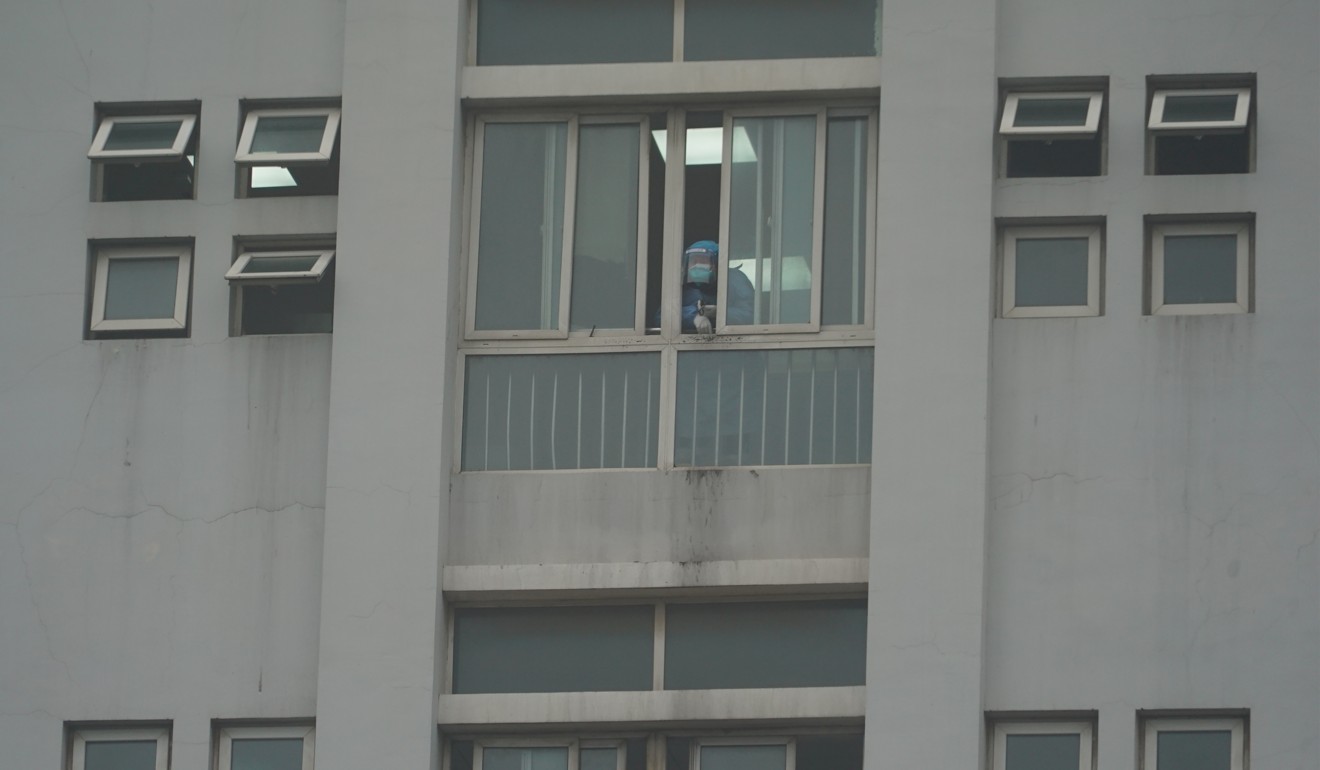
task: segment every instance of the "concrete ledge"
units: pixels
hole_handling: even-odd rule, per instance
[[[450,600],[496,600],[506,598],[548,598],[589,592],[592,597],[657,594],[680,596],[685,594],[726,592],[741,594],[832,593],[866,590],[868,560],[861,558],[816,558],[689,562],[652,562],[446,566],[443,571],[443,590]]]
[[[503,729],[535,724],[539,728],[572,723],[602,728],[613,725],[665,727],[716,721],[723,726],[733,726],[742,721],[762,723],[775,720],[793,721],[797,725],[814,722],[836,723],[862,720],[865,712],[865,686],[841,687],[625,692],[485,694],[441,695],[438,699],[438,722],[446,731]]]

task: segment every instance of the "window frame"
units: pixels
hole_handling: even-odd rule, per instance
[[[1006,138],[1047,139],[1052,137],[1067,138],[1076,138],[1095,135],[1099,132],[1105,94],[1103,90],[1059,91],[1045,91],[1009,90],[1005,92],[1002,115],[998,133]],[[1024,99],[1069,99],[1071,98],[1089,98],[1089,102],[1086,122],[1081,126],[1013,126],[1020,101]]]
[[[285,283],[313,283],[320,282],[327,268],[335,258],[336,252],[335,248],[321,249],[304,249],[282,250],[254,248],[245,248],[231,266],[224,276],[227,281],[244,285],[278,284]],[[245,273],[244,270],[254,261],[270,258],[285,257],[310,257],[315,255],[317,259],[312,267],[304,271],[296,271],[257,273]]]
[[[235,156],[235,163],[246,166],[285,165],[292,163],[320,163],[332,161],[342,112],[341,107],[254,107],[246,110]],[[251,147],[259,122],[262,118],[303,117],[309,116],[326,116],[326,122],[318,152],[272,152],[252,153]]]
[[[999,242],[1000,252],[1001,318],[1094,317],[1101,315],[1103,249],[1102,245],[1104,226],[1101,222],[1091,223],[1034,225],[1005,225],[1000,228]],[[1074,238],[1084,234],[1088,241],[1087,302],[1083,305],[1016,306],[1016,244],[1018,240],[1050,238]]]
[[[73,728],[72,733],[71,759],[70,766],[71,770],[86,770],[86,744],[93,742],[124,742],[154,740],[156,744],[155,770],[168,770],[170,757],[170,728],[166,726],[152,727],[122,728]]]
[[[169,331],[186,329],[190,307],[191,270],[193,247],[191,243],[130,245],[132,244],[94,244],[92,296],[88,326],[89,333],[136,331]],[[160,259],[176,258],[178,262],[174,303],[174,315],[170,318],[126,319],[105,319],[109,264],[112,260],[133,258]]]
[[[1226,88],[1215,87],[1197,88],[1158,88],[1153,90],[1147,127],[1150,132],[1163,134],[1178,133],[1236,132],[1250,129],[1250,112],[1253,90],[1251,86],[1241,86]],[[1237,99],[1234,118],[1230,120],[1211,120],[1207,121],[1171,122],[1163,120],[1168,97],[1197,96],[1224,96],[1235,95]]]
[[[539,738],[534,736],[518,737],[498,737],[473,740],[472,770],[483,770],[484,762],[484,752],[488,748],[565,748],[568,754],[566,764],[567,770],[579,770],[579,746],[580,742],[578,738],[553,737]]]
[[[1077,770],[1092,770],[1095,747],[1094,736],[1094,720],[1030,719],[1026,720],[994,720],[991,735],[991,760],[989,770],[1007,770],[1006,763],[1007,739],[1009,735],[1019,734],[1040,735],[1078,734],[1080,738],[1079,747],[1079,762]]]
[[[1252,288],[1251,283],[1254,228],[1250,220],[1233,219],[1217,221],[1156,221],[1148,223],[1149,275],[1148,315],[1185,315],[1246,314],[1252,312],[1251,304]],[[1164,304],[1164,240],[1169,235],[1232,235],[1236,237],[1235,302]]]
[[[1242,716],[1227,716],[1215,715],[1200,717],[1189,716],[1177,717],[1145,717],[1142,721],[1141,739],[1142,743],[1141,770],[1158,770],[1158,737],[1160,732],[1215,732],[1228,731],[1230,735],[1230,770],[1246,770],[1246,718]]]
[[[785,765],[783,770],[796,770],[796,736],[765,735],[761,736],[743,736],[693,737],[689,746],[689,770],[701,770],[700,766],[701,748],[708,746],[730,746],[735,747],[776,746],[781,745],[785,746]]]
[[[196,113],[151,114],[138,112],[139,113],[103,115],[86,157],[95,161],[170,160],[182,159],[195,130],[198,118]],[[122,123],[149,123],[179,121],[179,127],[172,145],[167,148],[123,150],[108,150],[104,147],[115,125]]]
[[[300,770],[313,770],[315,753],[315,726],[311,724],[290,724],[286,725],[225,725],[220,727],[217,736],[217,770],[232,770],[232,744],[234,740],[248,740],[301,738],[303,742],[303,756]]]
[[[464,337],[468,340],[561,340],[575,338],[641,336],[645,329],[646,281],[645,260],[648,237],[650,120],[646,112],[527,112],[515,114],[492,113],[476,116],[472,126],[468,226],[466,253],[466,288],[464,300]],[[565,124],[564,197],[556,329],[476,329],[477,289],[480,271],[481,198],[483,187],[483,162],[487,124],[560,123]],[[570,330],[573,260],[576,235],[577,184],[580,128],[585,125],[635,125],[639,126],[638,211],[635,263],[633,326],[629,328]]]

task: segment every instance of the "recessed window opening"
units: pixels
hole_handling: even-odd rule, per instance
[[[315,751],[315,729],[310,725],[230,725],[219,728],[218,755],[217,770],[313,770]]]
[[[291,248],[288,243],[278,244],[244,244],[226,276],[231,286],[231,332],[234,336],[249,335],[332,333],[335,281],[334,259],[336,251],[330,246]]]
[[[1101,227],[1095,224],[1004,227],[1001,232],[1001,313],[1006,318],[1041,317],[1095,316],[1100,314],[1101,279]]]
[[[140,244],[99,243],[92,246],[91,283],[88,333],[91,338],[113,337],[187,336],[192,248],[190,243],[171,243],[151,242]]]
[[[1101,91],[1049,92],[1011,91],[1006,94],[999,132],[1003,141],[1005,177],[1013,178],[1036,177],[1091,176],[1100,175],[1103,149],[1101,123],[1104,95]]]
[[[340,111],[337,107],[274,107],[250,109],[246,112],[235,159],[239,166],[239,197],[259,197],[333,195],[338,193],[339,158],[338,154]]]
[[[1149,305],[1151,314],[1159,315],[1245,313],[1251,310],[1251,221],[1203,222],[1157,222],[1150,224],[1150,292]]]
[[[1148,126],[1152,173],[1160,175],[1247,173],[1251,170],[1253,101],[1251,86],[1228,88],[1155,89],[1152,94]]]
[[[93,162],[93,199],[103,201],[124,201],[190,199],[194,197],[197,144],[197,112],[160,114],[135,112],[127,115],[112,111],[102,116],[88,155]]]
[[[1042,719],[1027,721],[1004,721],[995,723],[991,737],[991,770],[1091,770],[1093,765],[1094,741],[1094,721],[1068,721]]]
[[[168,726],[104,728],[76,728],[71,731],[71,770],[168,770],[170,751],[170,732]]]
[[[1142,735],[1143,750],[1141,770],[1246,770],[1246,723],[1242,717],[1207,716],[1182,718],[1148,718],[1144,720]]]

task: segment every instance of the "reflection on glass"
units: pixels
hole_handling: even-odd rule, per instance
[[[876,0],[831,0],[827,2],[803,2],[799,0],[686,0],[684,15],[684,60],[693,61],[869,56],[877,54],[880,29],[880,2]]]
[[[1232,303],[1237,301],[1237,234],[1211,234],[1207,235],[1172,235],[1164,237],[1163,265],[1164,269],[1164,304]]]
[[[635,326],[639,180],[641,124],[616,125],[584,125],[579,129],[578,161],[570,315],[570,329],[629,329]]]
[[[618,749],[611,747],[592,747],[590,748],[580,748],[579,753],[579,770],[618,770]]]
[[[1089,239],[1085,237],[1060,237],[1056,238],[1016,238],[1014,301],[1017,307],[1083,306],[1088,305]]]
[[[276,739],[234,739],[231,745],[231,767],[226,770],[303,770],[303,740],[299,738],[278,738]]]
[[[153,740],[143,741],[100,741],[85,743],[84,770],[156,770],[157,741]]]
[[[706,745],[701,746],[699,764],[701,770],[787,770],[787,745]]]
[[[1017,127],[1066,126],[1082,126],[1086,125],[1091,100],[1087,98],[1037,98],[1021,97],[1018,102],[1013,124]]]
[[[308,115],[304,116],[280,116],[260,117],[257,122],[250,148],[251,153],[307,153],[320,151],[328,119],[327,115]]]
[[[1170,95],[1165,97],[1162,120],[1169,123],[1188,122],[1233,121],[1237,114],[1238,94],[1207,95],[1192,94],[1188,95]]]
[[[867,119],[862,117],[830,118],[827,124],[827,139],[825,180],[821,323],[827,325],[861,325],[864,321],[866,224],[867,220]]]
[[[179,265],[179,258],[111,258],[106,264],[106,291],[104,307],[105,320],[174,318]]]
[[[1010,734],[1006,736],[1005,747],[1005,770],[1077,770],[1080,761],[1081,737],[1078,733],[1071,734]]]
[[[559,328],[559,311],[564,217],[566,138],[566,123],[490,123],[485,126],[482,166],[475,329],[482,330],[549,330]]]
[[[104,145],[104,150],[110,151],[171,149],[177,137],[182,122],[176,120],[153,122],[126,122],[118,121],[113,123]]]
[[[280,273],[287,272],[304,272],[312,270],[319,258],[316,254],[311,256],[256,257],[249,261],[242,273],[247,274]]]
[[[1230,730],[1207,730],[1203,731],[1159,731],[1157,739],[1157,757],[1155,770],[1230,770],[1232,763],[1232,743]]]
[[[478,7],[477,60],[478,65],[566,64],[668,61],[672,59],[673,0],[480,0]]]

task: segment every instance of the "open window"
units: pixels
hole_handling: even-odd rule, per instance
[[[235,159],[239,167],[238,190],[240,197],[259,197],[333,195],[338,193],[338,146],[340,110],[337,106],[288,106],[250,107],[246,110]]]
[[[1204,221],[1170,221],[1156,220],[1148,223],[1149,243],[1149,312],[1154,315],[1224,314],[1251,312],[1252,224],[1250,220]]]
[[[1102,167],[1102,119],[1104,99],[1103,90],[1038,92],[1010,90],[1005,93],[999,132],[1002,141],[1004,175],[1011,178],[1032,177],[1092,176],[1100,175]]]
[[[165,726],[107,728],[75,728],[71,730],[70,770],[168,770],[170,758],[170,730]]]
[[[93,173],[93,199],[102,201],[172,200],[193,198],[195,193],[198,104],[189,103],[157,105],[98,105],[98,126],[88,153]]]
[[[234,725],[224,726],[219,729],[217,751],[217,770],[313,770],[315,751],[314,740],[315,728],[308,724],[280,724],[276,725]]]
[[[315,245],[240,241],[235,260],[225,276],[231,286],[231,333],[235,335],[328,333],[333,330],[334,280],[334,247],[328,242]]]
[[[1102,226],[1098,224],[1062,224],[1005,227],[1001,229],[1001,313],[1004,318],[1096,316],[1100,314],[1102,262],[1101,253]]]
[[[185,336],[188,324],[192,244],[186,242],[127,244],[103,241],[92,246],[88,333],[90,338],[113,337]]]
[[[1231,87],[1175,88],[1152,88],[1148,126],[1148,152],[1150,172],[1159,175],[1246,173],[1251,170],[1252,142],[1252,86],[1243,85]]]

